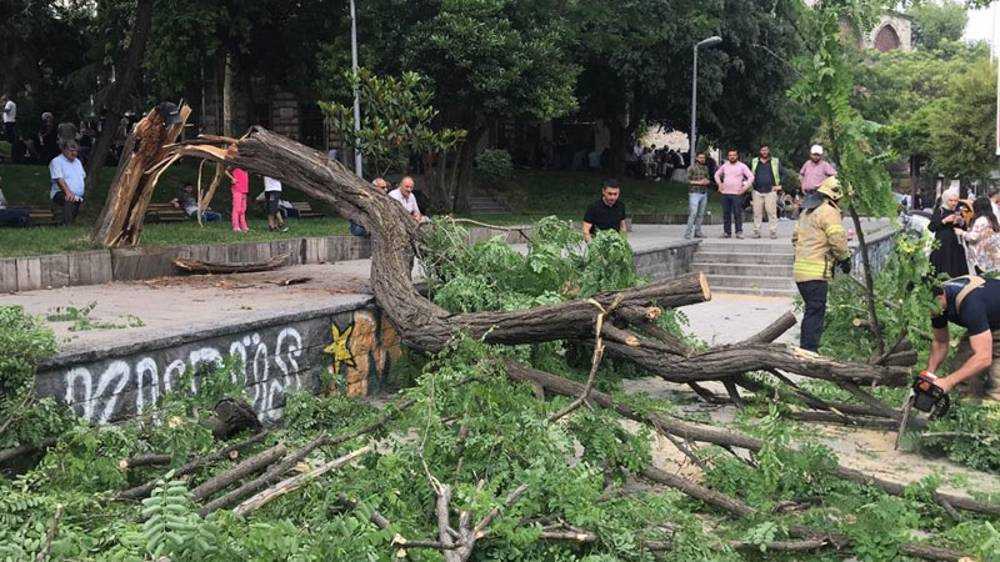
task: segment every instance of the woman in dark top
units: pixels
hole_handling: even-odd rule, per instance
[[[958,191],[946,190],[941,197],[941,204],[934,209],[928,228],[934,234],[938,244],[936,248],[930,253],[930,262],[938,274],[944,273],[950,278],[969,274],[965,251],[961,244],[955,232],[955,228],[966,228],[958,209],[959,197]]]

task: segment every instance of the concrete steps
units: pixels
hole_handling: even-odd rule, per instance
[[[793,279],[794,254],[788,242],[725,241],[703,240],[693,257],[691,270],[704,272],[708,277],[711,289],[715,292],[787,297],[798,293]]]
[[[492,196],[480,194],[469,197],[469,208],[471,213],[480,214],[500,214],[508,212],[508,208]]]
[[[691,269],[704,272],[711,277],[725,276],[773,278],[779,278],[786,279],[791,277],[793,273],[791,264],[771,264],[765,265],[737,263],[694,261]]]

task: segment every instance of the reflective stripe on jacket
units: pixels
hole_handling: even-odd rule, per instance
[[[795,250],[795,259],[793,269],[795,281],[800,282],[818,280],[830,280],[833,276],[833,266],[838,262],[851,256],[842,222],[841,213],[837,207],[827,200],[812,211],[803,211],[796,225],[792,240]]]

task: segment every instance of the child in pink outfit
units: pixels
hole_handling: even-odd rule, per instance
[[[232,203],[232,211],[231,218],[233,230],[239,232],[249,232],[246,220],[247,200],[249,189],[249,177],[245,170],[238,168],[234,168],[232,172],[233,177],[233,181],[231,185]]]

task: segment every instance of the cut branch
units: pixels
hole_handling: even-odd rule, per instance
[[[263,491],[243,502],[233,510],[234,514],[239,517],[244,517],[248,514],[275,499],[296,490],[329,471],[335,470],[351,462],[374,449],[373,445],[368,445],[327,463],[322,464],[305,473],[293,477],[280,482],[276,485]]]

